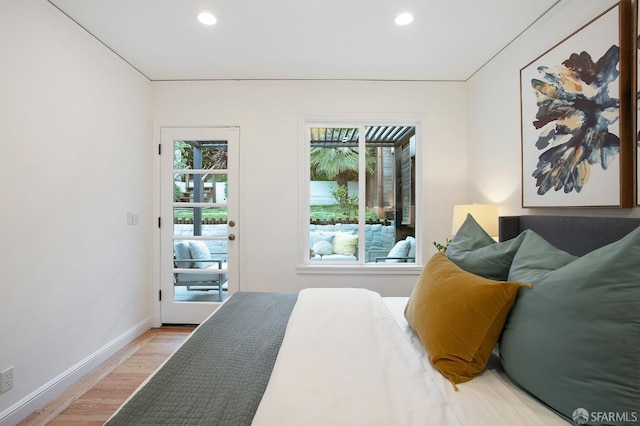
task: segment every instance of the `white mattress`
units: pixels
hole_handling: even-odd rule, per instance
[[[318,426],[389,425],[420,426],[503,426],[522,425],[541,426],[568,425],[566,421],[514,385],[500,369],[497,357],[493,365],[473,380],[457,385],[458,390],[432,366],[424,349],[404,318],[403,312],[408,298],[382,298],[376,293],[362,289],[325,289],[302,289],[293,311],[269,382],[253,421],[253,426]]]
[[[463,425],[486,425],[497,426],[526,425],[547,426],[571,424],[511,382],[501,368],[497,357],[491,360],[487,368],[482,374],[468,382],[457,384],[460,391],[456,392],[450,382],[436,370],[432,366],[428,356],[415,333],[410,328],[404,316],[404,310],[408,297],[384,297],[383,299],[403,333],[420,359],[424,367],[437,384],[440,390],[455,412]]]
[[[398,328],[391,314],[378,294],[364,289],[322,289],[302,289],[294,307],[269,381],[252,423],[253,426],[402,426],[461,426],[458,417],[444,399],[436,384],[426,374],[425,370]]]

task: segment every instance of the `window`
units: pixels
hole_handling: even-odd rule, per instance
[[[387,124],[354,123],[334,125],[318,122],[308,122],[305,131],[308,154],[306,163],[308,168],[308,216],[305,215],[305,231],[308,235],[308,247],[303,247],[305,264],[312,265],[380,265],[416,264],[416,165],[421,163],[416,160],[416,134],[418,127],[417,123]]]

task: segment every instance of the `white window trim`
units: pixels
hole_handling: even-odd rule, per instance
[[[416,256],[415,263],[366,263],[362,260],[351,262],[342,261],[338,262],[313,262],[305,255],[308,251],[309,243],[309,217],[310,213],[309,198],[309,187],[310,173],[309,164],[310,146],[308,141],[299,145],[299,178],[298,186],[299,200],[298,231],[297,274],[358,275],[379,274],[400,275],[417,275],[424,269],[423,256],[425,249],[423,234],[424,224],[422,219],[417,221],[415,229],[416,241]],[[423,155],[425,142],[424,135],[425,120],[424,115],[414,114],[376,114],[352,114],[302,115],[299,121],[299,141],[307,141],[308,131],[311,126],[321,125],[325,127],[358,127],[362,125],[411,125],[416,127],[416,158],[420,160],[416,162],[415,178],[417,185],[416,189],[415,212],[416,217],[423,218],[423,188],[422,181],[424,160]],[[364,235],[364,222],[365,208],[363,204],[359,208],[359,219],[360,235]],[[365,193],[365,180],[359,179],[359,190],[361,194]],[[358,246],[359,254],[358,259],[363,259],[365,249],[363,244]],[[361,158],[360,169],[365,168],[364,158]],[[364,139],[363,131],[360,138]]]

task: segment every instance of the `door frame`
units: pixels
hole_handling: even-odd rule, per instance
[[[162,173],[161,162],[161,155],[159,155],[159,147],[161,144],[161,128],[227,128],[232,127],[237,128],[239,133],[244,126],[240,123],[234,120],[235,124],[229,122],[193,121],[153,121],[152,150],[152,216],[151,220],[152,226],[152,243],[150,296],[151,308],[152,306],[151,319],[152,327],[160,327],[162,323],[160,294],[161,288],[161,252],[160,248],[161,240],[161,229],[158,225],[158,220],[161,216],[161,177]],[[238,264],[235,274],[239,283],[240,281],[240,269]],[[239,196],[240,180],[239,173],[237,173],[237,187]],[[238,195],[237,206],[240,211],[240,198]]]

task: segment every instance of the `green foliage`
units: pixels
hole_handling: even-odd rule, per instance
[[[357,179],[359,168],[359,149],[356,147],[311,147],[310,152],[310,169],[312,180],[335,180],[339,185],[344,186],[348,180]],[[375,148],[371,148],[366,151],[365,161],[366,165],[366,173],[373,173],[375,169],[376,159],[375,152]]]
[[[227,169],[227,149],[222,147],[209,147],[207,148],[203,147],[201,152],[202,156],[202,169]],[[174,148],[174,168],[179,169],[194,168],[194,159],[193,157],[194,147],[188,143],[183,141],[175,141]],[[226,176],[221,176],[216,180],[219,182],[226,180]]]
[[[218,207],[214,209],[202,209],[202,220],[208,219],[227,220],[227,208]],[[186,208],[184,209],[175,209],[174,214],[174,219],[181,219],[192,220],[194,208]]]
[[[437,249],[439,252],[446,253],[446,251],[449,245],[452,240],[448,238],[445,238],[445,244],[437,243],[439,242],[434,241],[433,244]]]
[[[311,170],[316,173],[323,174],[327,179],[332,180],[336,179],[340,174],[350,171],[358,172],[359,160],[358,148],[350,147],[312,147],[310,150],[310,162]]]
[[[345,220],[349,219],[343,213],[339,205],[335,204],[331,205],[320,205],[310,206],[310,217],[311,221],[325,221],[329,222],[333,221],[338,222],[341,220]],[[367,210],[365,214],[365,221],[378,221],[379,219],[375,212],[371,210]]]
[[[182,195],[182,191],[178,185],[174,182],[174,201],[175,201],[179,200]]]
[[[331,192],[332,195],[336,201],[337,201],[343,215],[347,218],[351,217],[353,211],[357,217],[359,197],[355,195],[353,196],[349,196],[348,189],[346,186],[333,186]]]

